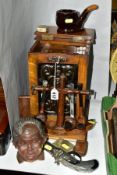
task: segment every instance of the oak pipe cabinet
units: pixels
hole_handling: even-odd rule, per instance
[[[29,86],[28,110],[30,108],[30,115],[33,116],[42,116],[42,113],[46,115],[46,121],[48,132],[49,138],[57,139],[57,138],[76,139],[76,151],[82,155],[86,154],[87,146],[87,132],[89,128],[88,119],[89,97],[94,92],[90,90],[90,86],[93,64],[93,44],[95,44],[96,35],[94,29],[85,29],[80,31],[76,33],[69,34],[65,33],[57,33],[57,27],[53,26],[45,26],[44,31],[42,25],[42,30],[37,30],[35,33],[35,41],[28,54],[28,64]],[[51,100],[51,92],[53,88],[57,89],[58,93],[58,100]],[[23,98],[20,97],[20,109],[22,104]],[[74,121],[74,126],[73,128],[71,120],[72,116]],[[26,100],[25,97],[24,95],[24,100]]]

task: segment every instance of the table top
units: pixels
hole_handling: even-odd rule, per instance
[[[16,155],[17,150],[16,150],[11,141],[9,148],[5,156],[0,156],[0,169],[14,170],[17,171],[29,172],[33,173],[51,175],[59,175],[61,174],[66,175],[64,174],[71,175],[81,175],[86,174],[84,175],[89,175],[89,173],[84,173],[78,172],[62,165],[62,164],[59,165],[55,164],[54,158],[47,152],[45,152],[45,160],[41,161],[38,160],[32,163],[24,162],[20,164],[17,162]],[[95,127],[93,129],[88,132],[88,149],[87,154],[83,157],[81,158],[84,160],[96,159],[99,161],[99,165],[98,169],[91,173],[93,175],[101,175],[99,174],[107,175],[106,169],[105,154],[104,145],[104,141],[102,129],[101,118],[101,101],[93,100],[91,100],[89,115],[89,119],[96,119],[97,123]]]

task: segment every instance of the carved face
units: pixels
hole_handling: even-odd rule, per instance
[[[45,138],[42,138],[37,127],[33,124],[26,124],[22,129],[22,133],[19,138],[17,146],[18,152],[19,155],[22,160],[25,161],[31,162],[38,159],[42,152],[42,148],[45,140]]]

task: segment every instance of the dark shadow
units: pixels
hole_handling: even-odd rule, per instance
[[[32,173],[19,171],[5,170],[1,170],[0,168],[0,175],[45,175],[43,174]]]

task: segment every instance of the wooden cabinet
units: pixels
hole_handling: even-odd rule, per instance
[[[8,150],[9,144],[11,137],[9,122],[7,110],[6,106],[6,102],[4,92],[2,81],[0,78],[0,155],[2,155],[6,154],[7,150]]]
[[[39,64],[54,64],[55,61],[58,57],[60,60],[59,64],[62,64],[77,65],[77,69],[78,69],[76,77],[76,83],[81,83],[83,86],[83,90],[86,90],[91,77],[91,74],[88,78],[89,72],[93,71],[92,70],[92,66],[91,64],[89,69],[89,62],[91,63],[93,59],[91,56],[90,61],[89,58],[92,50],[92,46],[95,40],[95,31],[91,29],[84,30],[83,32],[76,33],[72,35],[64,34],[57,34],[56,27],[49,27],[48,30],[50,30],[46,33],[41,33],[37,32],[35,33],[36,37],[35,36],[36,41],[32,47],[29,53],[28,61],[29,69],[29,81],[30,93],[31,109],[31,113],[36,116],[39,112],[38,94],[34,95],[32,93],[32,87],[39,84],[39,80],[40,76],[38,73],[39,72],[38,70]]]
[[[49,136],[51,138],[61,138],[74,139],[86,142],[87,132],[87,116],[85,116],[87,96],[93,94],[93,91],[90,91],[90,85],[91,77],[93,62],[93,45],[95,42],[95,30],[91,29],[86,29],[80,32],[71,34],[65,34],[57,33],[57,27],[47,26],[47,32],[35,32],[35,42],[29,52],[28,57],[28,64],[29,82],[30,104],[30,112],[32,116],[40,115],[42,96],[45,91],[48,97],[44,103],[44,110],[47,114],[47,124]],[[70,114],[71,106],[72,105],[74,113],[75,123],[76,121],[76,127],[69,131],[64,130],[64,124],[65,118],[69,116],[71,119],[71,112]],[[54,77],[56,82],[56,88],[59,93],[59,99],[55,101],[51,100],[49,95],[53,87]],[[43,81],[47,81],[47,85],[45,88],[43,85]],[[71,105],[70,97],[71,95],[74,101]],[[55,63],[56,65],[56,78],[55,75]],[[53,105],[53,109],[51,109],[51,105]]]

